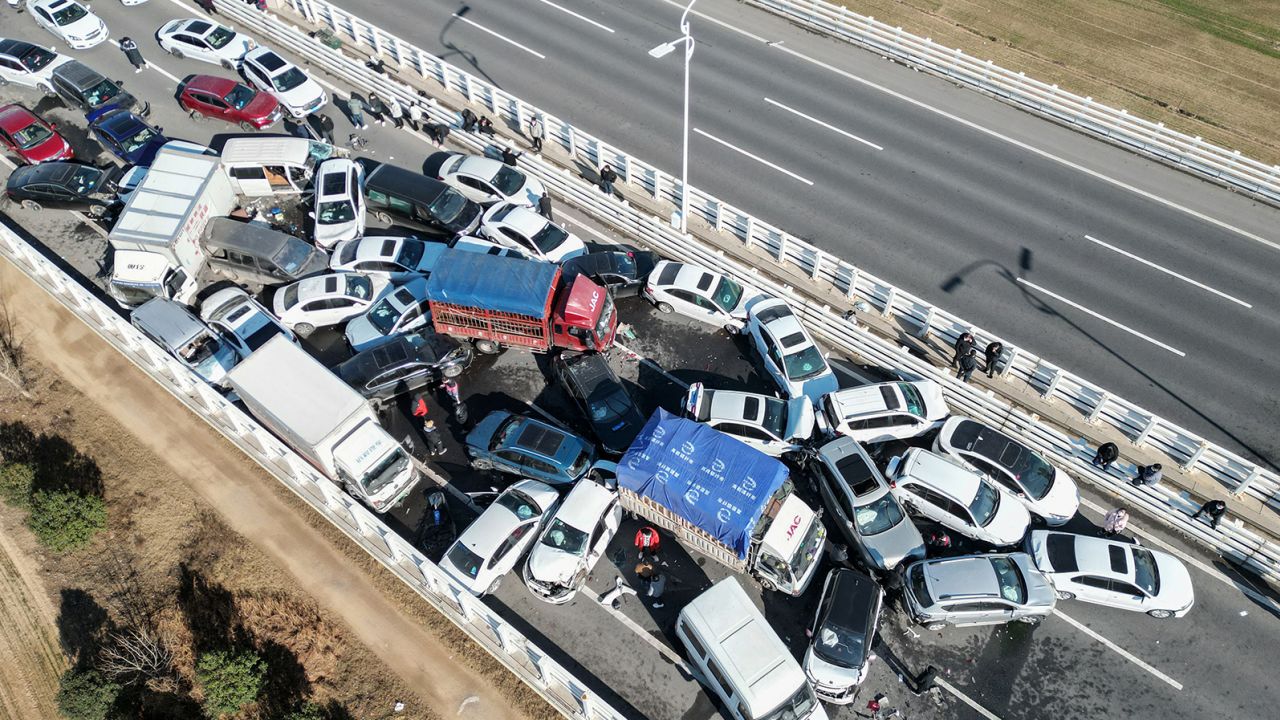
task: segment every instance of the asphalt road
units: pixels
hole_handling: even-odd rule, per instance
[[[1273,278],[1280,267],[1276,210],[839,42],[821,38],[733,0],[701,0],[691,23],[694,37],[691,175],[692,183],[1181,425],[1255,459],[1280,464],[1280,443],[1274,434],[1280,373],[1272,350],[1280,345]],[[680,172],[682,72],[679,51],[655,61],[647,50],[676,37],[683,4],[668,0],[452,0],[339,2],[341,6],[672,173]],[[417,23],[402,22],[410,7]]]
[[[1196,608],[1185,619],[1166,621],[1065,601],[1058,609],[1080,625],[1057,616],[1036,629],[998,627],[928,633],[909,625],[895,606],[886,610],[872,674],[863,687],[868,695],[883,691],[909,718],[1025,718],[1097,716],[1117,707],[1131,717],[1161,719],[1222,714],[1240,718],[1270,718],[1275,697],[1273,648],[1280,642],[1280,621],[1249,598],[1223,573],[1226,564],[1158,531],[1143,543],[1169,543],[1195,560]],[[716,716],[713,703],[681,669],[671,643],[670,622],[684,601],[724,575],[722,569],[702,558],[689,557],[668,541],[664,557],[674,582],[662,608],[628,597],[616,612],[584,593],[568,606],[549,606],[534,599],[512,575],[488,604],[572,668],[595,692],[635,714],[662,720],[699,720]],[[620,302],[620,317],[635,330],[627,345],[648,360],[636,362],[615,351],[614,366],[645,409],[675,407],[686,383],[699,380],[727,388],[767,388],[748,348],[716,331],[659,315],[640,300]],[[473,418],[498,408],[546,414],[572,426],[578,419],[558,389],[548,382],[544,358],[511,353],[478,360],[461,380]],[[216,67],[166,57],[149,41],[142,46],[154,66],[134,76],[119,51],[106,46],[74,55],[113,77],[125,78],[130,90],[153,103],[153,119],[173,136],[212,143],[211,135],[231,129],[213,123],[191,124],[171,100],[177,79],[194,72],[225,74]],[[104,259],[102,239],[64,212],[31,213],[7,207],[10,218],[90,283]],[[168,0],[155,0],[141,7],[97,6],[117,37],[147,38],[164,20],[189,14]],[[799,654],[815,599],[812,592],[798,600],[756,595],[771,622]],[[414,168],[432,149],[408,133],[375,127],[366,133],[377,157]],[[482,491],[511,479],[473,473],[465,465],[459,443],[461,428],[450,425],[449,451],[432,465],[462,491]],[[96,146],[83,134],[83,119],[30,93],[6,87],[5,99],[25,102],[55,120],[83,157],[92,157]],[[596,595],[613,586],[616,577],[632,580],[628,524],[588,584]],[[950,689],[931,697],[911,697],[896,680],[891,661],[914,673],[933,663]],[[413,539],[426,511],[425,493],[417,493],[384,518],[392,529]],[[384,421],[398,437],[417,435],[403,405],[390,407]],[[329,364],[344,356],[333,334],[317,333],[311,348]],[[602,240],[587,218],[560,211],[586,240]],[[42,39],[41,32],[21,16],[5,31],[25,39]],[[1100,518],[1090,509],[1071,528],[1091,532]],[[835,718],[855,718],[852,708],[833,711]],[[1106,508],[1107,500],[1085,492],[1091,503]],[[341,135],[349,130],[337,113],[332,113]],[[843,383],[855,382],[855,374],[841,372]]]

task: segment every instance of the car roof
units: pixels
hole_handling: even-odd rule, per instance
[[[905,405],[896,382],[889,382],[843,389],[832,394],[836,404],[843,417],[849,418],[867,414],[889,411],[905,410]]]
[[[494,550],[506,540],[515,528],[527,521],[522,521],[507,508],[496,502],[491,505],[465,529],[457,540],[486,560],[491,556]]]
[[[495,177],[504,165],[501,161],[482,156],[472,155],[466,155],[456,169],[457,172],[488,179]]]
[[[585,478],[577,482],[562,502],[555,514],[556,517],[574,527],[588,531],[613,500],[617,497],[617,493],[592,480]]]
[[[75,173],[83,169],[89,169],[102,173],[101,169],[79,163],[58,161],[41,163],[34,165],[23,165],[16,168],[10,173],[10,180],[16,179],[24,184],[37,183],[45,183],[64,184]]]
[[[925,565],[925,575],[933,597],[939,600],[944,600],[960,597],[1000,597],[1000,591],[998,578],[991,564],[990,556],[972,556],[927,561]]]
[[[10,55],[16,57],[20,57],[28,52],[33,48],[40,47],[32,43],[18,39],[6,38],[0,38],[0,54]]]
[[[352,170],[358,166],[351,160],[343,158],[330,158],[322,162],[317,169],[315,182],[316,192],[322,197],[331,197],[335,195],[346,195],[349,190],[348,179]],[[325,181],[331,178],[339,178],[341,187],[330,187],[330,183]]]
[[[507,444],[508,446],[525,450],[538,454],[546,458],[555,458],[561,448],[570,439],[568,433],[531,418],[519,416],[521,426],[519,430]]]
[[[1131,544],[1094,537],[1064,533],[1048,533],[1046,543],[1055,536],[1073,538],[1070,546],[1064,543],[1049,555],[1052,564],[1055,557],[1065,565],[1061,570],[1055,562],[1053,572],[1079,572],[1110,577],[1132,579],[1135,574]],[[1066,564],[1068,556],[1065,551],[1068,546],[1073,549],[1074,568]]]
[[[866,452],[858,442],[849,437],[841,437],[818,448],[818,454],[839,474],[857,501],[861,504],[871,501],[889,491],[887,482]]]
[[[526,237],[531,237],[549,224],[547,219],[530,208],[507,203],[497,205],[494,209],[489,211],[490,217],[495,221],[512,228]]]
[[[813,343],[791,308],[782,299],[770,298],[758,302],[747,311],[760,325],[762,330],[769,333],[780,345],[784,355]]]
[[[80,89],[91,86],[96,85],[106,78],[101,74],[77,60],[71,60],[54,68],[53,73]]]
[[[582,387],[585,393],[589,395],[602,382],[617,382],[616,376],[603,355],[595,353],[569,354],[561,353],[556,359],[572,377],[575,382]]]
[[[21,130],[39,118],[31,111],[21,104],[12,104],[0,108],[0,128],[10,132]]]
[[[976,497],[983,477],[978,473],[953,463],[945,457],[921,448],[911,448],[902,462],[905,466],[901,471],[917,482],[967,505]]]
[[[428,298],[426,290],[427,278],[423,277],[416,277],[396,286],[383,297],[400,310],[413,305],[418,305]]]
[[[877,598],[880,592],[879,586],[869,575],[846,568],[839,568],[832,571],[831,601],[828,606],[824,621],[866,635],[875,621],[875,613],[877,606]]]
[[[623,268],[623,259],[628,257],[628,253],[621,251],[599,251],[573,257],[563,262],[561,266],[564,274],[588,273],[620,272]]]
[[[235,80],[218,76],[199,74],[191,76],[184,84],[184,89],[197,89],[222,94],[230,91],[235,85],[240,84]]]
[[[716,419],[731,420],[759,425],[763,419],[768,401],[772,399],[760,394],[743,392],[718,390],[704,390],[708,398],[708,419]]]
[[[127,110],[120,108],[114,108],[103,112],[92,121],[92,125],[114,136],[131,135],[145,128],[149,127],[143,120]]]
[[[181,21],[181,24],[174,30],[195,34],[201,37],[213,31],[219,25],[211,21],[199,18],[190,18]]]
[[[407,169],[365,158],[356,159],[366,169],[366,186],[387,191],[426,203],[432,202],[442,193],[451,188],[445,183]]]
[[[244,58],[246,61],[253,62],[269,72],[274,74],[275,72],[292,64],[270,48],[262,47],[251,50]]]
[[[208,327],[179,303],[161,298],[155,298],[134,309],[131,315],[132,322],[143,325],[153,334],[161,338],[172,347],[177,347],[206,331]]]
[[[713,271],[699,266],[681,263],[673,263],[665,267],[656,284],[663,286],[692,290],[706,294],[710,294],[722,275]],[[671,275],[671,267],[678,268],[673,277]]]
[[[1016,465],[1023,454],[1035,454],[1033,451],[1005,434],[980,422],[966,418],[953,418],[944,427],[945,444],[962,452],[970,452],[985,458],[1006,469],[1011,469]]]
[[[356,240],[356,260],[389,259],[396,257],[405,240],[417,240],[413,238],[395,236],[366,236]]]

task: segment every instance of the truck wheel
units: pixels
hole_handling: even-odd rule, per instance
[[[772,592],[776,590],[776,585],[772,581],[764,579],[760,579],[760,584],[763,590],[767,592]]]
[[[39,212],[43,209],[39,203],[33,200],[26,199],[22,201],[22,207],[28,211]]]
[[[459,376],[463,373],[463,368],[458,365],[454,365],[444,368],[442,373],[445,378],[455,378]]]
[[[502,350],[499,344],[491,340],[480,339],[475,341],[474,346],[478,353],[489,355],[496,355]]]
[[[294,333],[298,336],[303,338],[307,337],[314,332],[315,328],[313,325],[306,323],[298,323],[293,328]]]
[[[657,309],[662,313],[667,314],[671,314],[674,310],[672,306],[668,303],[664,302],[658,302],[656,305]]]
[[[90,217],[99,218],[103,217],[106,213],[106,207],[101,205],[91,205],[87,208],[86,212]]]

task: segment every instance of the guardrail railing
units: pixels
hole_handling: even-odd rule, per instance
[[[596,168],[610,162],[623,180],[656,200],[678,207],[681,187],[678,180],[657,168],[492,85],[323,0],[280,0],[281,6],[369,54],[385,58],[405,72],[434,81],[456,98],[481,106],[498,118],[522,128],[530,117],[542,117],[548,130],[547,145],[556,145],[572,157]],[[1006,349],[1000,375],[1026,384],[1044,399],[1064,401],[1091,423],[1108,426],[1130,438],[1134,445],[1158,451],[1187,472],[1202,471],[1236,494],[1245,493],[1280,509],[1280,476],[1243,458],[1012,343],[1003,340]],[[690,211],[720,232],[737,239],[744,247],[761,250],[784,268],[798,269],[822,288],[843,300],[864,299],[886,318],[900,318],[916,326],[921,336],[933,335],[950,344],[964,331],[973,332],[982,347],[996,336],[711,195],[690,186]],[[234,16],[307,57],[314,63],[363,87],[375,87],[408,102],[421,99],[407,86],[355,64],[343,63],[344,54],[278,22],[272,15],[259,13],[237,3],[225,4]],[[635,226],[642,214],[626,202],[606,202],[598,191],[588,204],[599,217],[616,225]],[[435,121],[457,123],[455,114],[437,106],[431,114]],[[531,155],[524,156],[526,165],[544,167]],[[472,147],[483,151],[483,144],[472,142]],[[463,132],[450,136],[463,142]],[[664,224],[651,217],[648,224]]]

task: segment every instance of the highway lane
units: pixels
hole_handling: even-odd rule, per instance
[[[1052,620],[1021,645],[1011,645],[1009,629],[983,629],[911,636],[896,613],[886,620],[885,643],[915,671],[934,662],[952,685],[1001,718],[1044,717],[1032,700],[1051,690],[1053,705],[1067,717],[1104,699],[1134,702],[1143,717],[1207,713],[1210,709],[1235,708],[1239,717],[1264,717],[1269,687],[1268,648],[1273,647],[1280,625],[1228,585],[1194,570],[1200,604],[1186,620],[1165,622],[1066,602],[1060,609],[1186,687],[1180,692],[1123,656],[1067,624]],[[534,636],[558,645],[600,692],[617,694],[647,716],[658,718],[710,718],[715,712],[705,696],[644,638],[667,643],[669,616],[627,600],[622,610],[640,630],[640,635],[585,597],[562,609],[538,604],[512,577],[491,604]],[[666,319],[633,300],[621,306],[622,319],[635,327],[639,338],[629,344],[686,382],[702,379],[733,387],[758,388],[763,384],[746,348],[721,336],[709,337],[701,327]],[[224,73],[215,67],[162,56],[153,44],[142,46],[155,68],[132,76],[120,52],[105,48],[75,55],[112,76],[125,78],[131,90],[153,103],[155,120],[173,135],[201,142],[230,126],[190,123],[171,100],[175,81],[190,72]],[[510,353],[495,361],[479,363],[463,382],[475,415],[491,407],[519,408],[530,402],[561,418],[574,417],[536,359]],[[96,271],[100,245],[84,245],[86,236],[51,212],[37,218],[18,210],[11,213],[86,274]],[[981,716],[948,692],[938,702],[906,697],[885,663],[875,663],[867,692],[884,691],[912,717],[961,718]],[[165,1],[138,8],[100,7],[117,37],[127,33],[138,39],[179,13]],[[414,167],[432,148],[410,134],[375,127],[368,132],[376,156]],[[803,643],[801,629],[810,617],[812,595],[794,602],[767,595],[761,600],[772,621],[794,644]],[[642,365],[621,361],[618,369],[623,378],[638,387],[646,402],[673,407],[680,390]],[[84,121],[46,101],[7,88],[7,95],[48,111],[82,151],[93,146],[75,131]],[[456,436],[439,468],[464,490],[484,489],[490,480],[465,470]],[[388,517],[394,530],[411,535],[425,508],[420,496]],[[600,593],[630,569],[626,560],[601,566],[591,584]],[[585,218],[561,210],[588,240],[597,239]],[[40,39],[39,31],[18,24],[12,33],[26,39]],[[690,582],[715,580],[720,573],[705,566]],[[836,718],[853,717],[848,709],[834,712]],[[349,129],[335,113],[340,135]],[[390,420],[405,428],[409,421],[402,416]],[[1206,564],[1214,561],[1188,548]]]
[[[1252,457],[1277,458],[1279,444],[1271,430],[1278,367],[1267,350],[1280,342],[1280,326],[1270,311],[1276,262],[1275,210],[840,43],[819,38],[772,17],[724,0],[703,0],[697,10],[746,31],[750,36],[698,16],[692,20],[698,43],[693,66],[692,182],[1134,401]],[[430,0],[413,5],[425,22],[399,31],[405,37],[626,149],[678,173],[681,87],[679,52],[657,62],[647,56],[648,48],[675,37],[680,8],[664,0],[621,3],[587,0],[452,3]],[[382,27],[394,27],[405,3],[379,0],[350,8]],[[1128,257],[1088,241],[1086,234],[1125,250]],[[1225,299],[1205,287],[1242,299],[1252,309]],[[1030,250],[1031,269],[1019,268],[1024,248]]]

